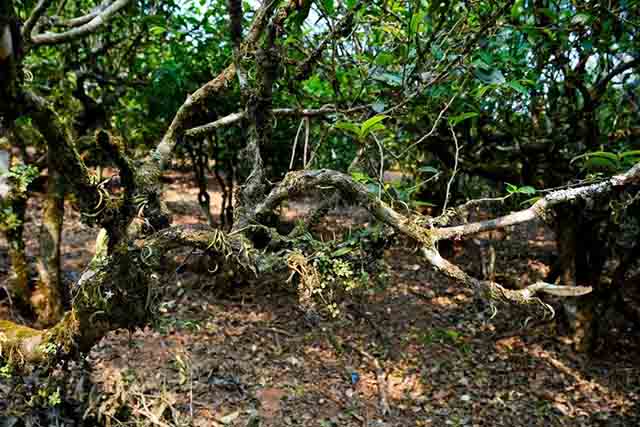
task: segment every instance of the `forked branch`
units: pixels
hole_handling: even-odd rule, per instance
[[[575,286],[562,286],[541,282],[536,283],[524,289],[511,290],[491,281],[482,281],[470,276],[457,266],[441,257],[436,247],[436,241],[459,237],[527,222],[539,218],[546,220],[554,206],[580,199],[588,199],[619,190],[626,186],[640,182],[640,163],[624,173],[601,183],[552,192],[534,204],[531,208],[495,219],[453,227],[432,227],[427,219],[421,216],[409,217],[399,213],[370,193],[365,186],[355,181],[348,175],[333,170],[308,170],[291,172],[287,174],[282,182],[275,186],[262,202],[257,204],[248,216],[251,221],[259,222],[261,217],[275,208],[287,198],[329,187],[336,188],[345,199],[366,208],[376,219],[387,224],[420,244],[426,260],[435,268],[450,278],[462,284],[473,287],[492,299],[517,304],[527,304],[536,303],[548,308],[536,295],[540,293],[547,293],[560,296],[577,296],[591,292],[591,287]]]

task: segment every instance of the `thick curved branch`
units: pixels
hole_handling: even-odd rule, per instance
[[[263,273],[277,269],[286,270],[286,263],[284,259],[257,251],[241,233],[232,235],[204,226],[179,226],[163,230],[135,244],[118,246],[110,256],[100,250],[96,251],[97,256],[72,288],[72,308],[55,326],[44,330],[37,330],[0,319],[0,357],[19,366],[48,362],[77,351],[87,351],[109,331],[120,328],[131,328],[146,323],[154,312],[153,301],[154,288],[160,286],[154,273],[162,269],[165,254],[172,249],[187,246],[196,247],[218,256],[219,261],[232,263],[253,274]]]
[[[105,4],[101,4],[92,11],[84,15],[78,17],[67,19],[65,20],[57,16],[52,17],[51,19],[54,26],[64,27],[69,28],[74,28],[86,24],[99,15],[105,10],[106,6]]]
[[[69,131],[46,100],[30,92],[25,92],[24,97],[26,113],[31,115],[48,144],[48,149],[54,166],[64,179],[66,189],[75,196],[84,220],[93,224],[98,224],[107,230],[110,240],[110,245],[115,245],[124,237],[125,232],[135,213],[135,207],[130,202],[134,192],[144,187],[144,182],[138,178],[133,166],[127,158],[110,142],[107,133],[99,133],[97,142],[106,152],[120,171],[120,175],[125,191],[124,203],[120,203],[116,198],[112,198],[107,190],[92,175],[82,160],[74,145]]]
[[[153,166],[157,169],[156,174],[165,168],[172,156],[172,152],[180,137],[189,125],[189,121],[193,116],[197,110],[197,108],[202,106],[206,100],[225,89],[232,83],[236,72],[235,64],[230,64],[214,79],[208,82],[192,94],[188,96],[186,101],[182,105],[174,117],[172,122],[152,155]]]
[[[209,81],[188,97],[179,109],[166,132],[151,157],[152,162],[145,167],[152,181],[156,181],[160,171],[164,169],[170,160],[173,150],[179,139],[187,128],[191,125],[190,120],[206,100],[219,93],[231,84],[236,73],[236,65],[232,62],[215,78]],[[242,54],[252,50],[263,32],[278,2],[273,0],[265,1],[258,11],[256,11],[254,19],[240,50]]]
[[[255,205],[247,217],[248,222],[258,222],[260,217],[271,211],[283,201],[289,198],[323,188],[330,187],[339,190],[343,198],[348,201],[364,207],[380,221],[388,224],[404,234],[426,246],[431,247],[434,243],[431,236],[432,230],[419,225],[413,220],[397,212],[367,190],[365,186],[353,180],[349,175],[334,170],[322,169],[320,170],[306,170],[290,172],[285,177],[261,202]]]
[[[80,157],[73,144],[70,134],[46,100],[31,92],[27,92],[23,95],[27,112],[31,114],[39,129],[47,141],[49,150],[53,153],[51,157],[55,166],[65,178],[68,188],[76,197],[80,205],[81,210],[86,213],[93,213],[95,208],[99,206],[100,195],[96,186],[91,177],[89,171]]]
[[[98,16],[99,16],[102,10],[96,10],[85,15],[73,18],[67,20],[57,19],[53,18],[53,24],[56,26],[70,28],[75,28],[86,24]]]
[[[432,228],[418,218],[413,218],[402,215],[369,193],[363,185],[354,181],[350,176],[336,171],[320,170],[290,172],[246,217],[247,224],[259,222],[261,216],[277,207],[285,199],[327,186],[337,189],[345,199],[365,207],[374,217],[420,243],[426,260],[444,274],[460,283],[482,290],[493,299],[519,304],[537,303],[549,308],[546,304],[542,303],[535,295],[541,292],[564,296],[575,296],[591,292],[591,287],[566,287],[540,282],[520,290],[509,290],[494,282],[478,280],[470,276],[457,266],[441,257],[434,244],[439,240],[461,236],[521,223],[546,216],[552,206],[582,198],[590,198],[611,192],[621,187],[640,182],[640,162],[626,172],[601,183],[552,192],[529,209],[496,219],[456,227]]]
[[[28,42],[31,40],[32,33],[34,28],[40,19],[44,14],[53,1],[54,0],[39,0],[39,1],[32,11],[31,15],[29,17],[25,23],[22,29],[22,35],[24,40]]]
[[[252,48],[261,36],[268,24],[270,19],[273,14],[278,3],[276,0],[263,0],[261,7],[255,12],[254,18],[245,38],[241,46],[241,50],[245,50]],[[297,0],[290,0],[291,4]]]
[[[64,43],[80,38],[95,32],[115,14],[128,4],[130,0],[116,0],[93,17],[87,22],[68,31],[60,33],[48,32],[36,35],[30,35],[32,45],[52,45]]]
[[[433,248],[423,248],[422,253],[426,260],[441,273],[459,283],[472,288],[480,292],[488,299],[507,303],[524,304],[535,304],[542,305],[546,308],[550,309],[553,315],[553,309],[535,296],[539,293],[547,293],[560,296],[578,296],[587,294],[592,291],[592,287],[578,286],[559,286],[541,282],[537,282],[523,289],[508,289],[497,283],[492,281],[485,281],[477,279],[469,275],[456,265],[441,257],[438,251]]]
[[[143,241],[138,247],[120,246],[102,262],[95,262],[83,275],[74,289],[73,308],[58,325],[46,331],[37,331],[7,322],[0,322],[0,352],[4,358],[21,357],[25,361],[37,361],[47,358],[46,344],[52,343],[62,347],[65,353],[75,349],[86,350],[109,330],[119,327],[129,327],[147,320],[150,308],[142,301],[148,301],[151,272],[162,264],[162,255],[172,248],[189,245],[219,254],[224,261],[231,256],[237,264],[256,274],[271,271],[285,265],[282,255],[274,254],[269,255],[255,249],[240,229],[229,234],[207,227],[174,227],[162,231]],[[480,223],[470,228],[468,233],[458,227],[432,228],[420,221],[421,217],[413,218],[402,215],[368,192],[367,188],[346,174],[329,170],[307,170],[288,173],[283,181],[274,187],[268,195],[245,214],[247,230],[257,223],[260,216],[273,209],[286,198],[329,186],[338,190],[345,199],[363,206],[378,219],[420,243],[426,260],[440,272],[459,283],[480,291],[493,300],[519,304],[538,304],[553,311],[535,295],[542,292],[562,296],[575,296],[590,293],[591,287],[565,287],[539,282],[520,290],[511,290],[491,281],[482,281],[470,276],[457,266],[441,257],[435,246],[436,241],[447,235],[456,236],[498,227],[508,223],[516,223],[515,218],[536,218],[531,213],[506,220]],[[594,197],[640,182],[640,162],[625,173],[598,184],[553,192],[539,201],[533,213],[580,198]]]

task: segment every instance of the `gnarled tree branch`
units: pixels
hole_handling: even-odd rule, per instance
[[[34,45],[52,45],[64,43],[80,38],[95,32],[115,14],[129,3],[129,0],[116,0],[94,16],[87,22],[62,33],[48,32],[35,35],[29,34],[30,42]]]
[[[31,40],[33,30],[36,25],[40,19],[44,14],[53,1],[54,0],[39,0],[39,1],[32,11],[31,15],[29,17],[25,23],[22,30],[22,35],[24,40],[28,42]]]
[[[640,181],[640,163],[623,174],[615,176],[605,181],[595,184],[554,191],[535,203],[529,208],[499,218],[451,227],[441,228],[434,230],[434,239],[439,240],[455,238],[501,228],[527,222],[537,218],[545,220],[552,207],[578,199],[590,198],[610,192],[614,189]]]
[[[541,292],[564,296],[581,295],[590,292],[592,288],[579,286],[575,287],[559,286],[541,282],[520,290],[509,290],[494,282],[478,280],[470,276],[457,266],[441,257],[435,245],[437,241],[504,227],[546,217],[554,206],[583,198],[591,198],[640,182],[640,162],[625,173],[614,177],[602,183],[552,192],[529,209],[495,219],[456,227],[433,228],[429,226],[429,222],[419,217],[408,217],[397,212],[380,200],[369,193],[363,185],[354,181],[350,176],[336,171],[326,170],[311,170],[291,172],[259,203],[248,214],[246,220],[250,222],[259,222],[261,216],[277,207],[285,199],[321,188],[332,187],[341,192],[343,198],[366,208],[376,219],[387,224],[421,244],[427,261],[444,274],[460,283],[481,290],[492,299],[519,304],[538,303],[548,307],[534,296]]]

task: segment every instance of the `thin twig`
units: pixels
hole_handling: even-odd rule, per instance
[[[384,188],[384,151],[382,145],[376,136],[372,132],[372,135],[378,147],[380,156],[379,175],[379,186],[378,197],[380,201],[382,197],[382,192]]]
[[[14,318],[13,306],[13,302],[8,288],[4,283],[0,288],[2,288],[5,292],[7,296],[9,304],[9,313],[12,319],[13,318]]]
[[[380,183],[384,183],[384,151],[383,146],[376,136],[372,133],[374,139],[379,149],[380,158],[379,177]]]
[[[304,116],[303,120],[305,124],[305,143],[303,153],[303,168],[306,168],[307,164],[307,156],[309,140],[310,128],[310,120],[308,116]]]
[[[295,157],[295,154],[299,137],[302,127],[304,123],[304,117],[300,122],[294,141],[291,157],[289,168],[289,170],[292,170]]]
[[[449,122],[449,127],[453,137],[456,150],[455,153],[454,168],[451,176],[447,184],[445,201],[441,212],[446,212],[447,207],[450,197],[450,192],[451,186],[455,178],[456,173],[457,173],[459,158],[460,147],[454,130],[452,125]]]
[[[274,327],[262,327],[259,329],[266,331],[272,332],[276,334],[280,334],[288,337],[292,337],[296,336],[282,329]]]
[[[430,131],[426,134],[410,145],[400,153],[396,155],[392,155],[397,159],[401,158],[402,156],[434,134],[440,121],[445,113],[451,105],[454,100],[458,96],[459,92],[456,92],[450,99],[444,107],[439,113]]]

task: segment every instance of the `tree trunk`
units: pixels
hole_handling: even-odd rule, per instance
[[[9,248],[10,269],[8,283],[8,291],[13,301],[20,310],[25,309],[29,304],[29,280],[28,267],[25,250],[25,245],[23,237],[25,213],[26,209],[26,198],[18,196],[11,201],[11,210],[15,216],[16,223],[6,231],[6,237],[8,242]]]
[[[64,189],[62,177],[57,172],[49,158],[49,172],[47,194],[43,209],[42,223],[40,233],[40,254],[37,265],[39,277],[37,287],[32,296],[31,300],[38,319],[38,324],[44,327],[52,325],[60,319],[63,313],[60,250],[64,208]]]
[[[602,223],[599,218],[591,218],[584,206],[569,206],[557,211],[559,217],[557,224],[557,237],[559,256],[559,277],[562,284],[569,285],[591,286],[594,291],[589,295],[576,299],[568,299],[563,301],[564,315],[568,332],[572,339],[576,350],[582,352],[592,352],[595,348],[598,338],[597,334],[598,308],[605,301],[609,299],[610,293],[602,284],[602,275],[608,252],[606,240],[601,234]]]

